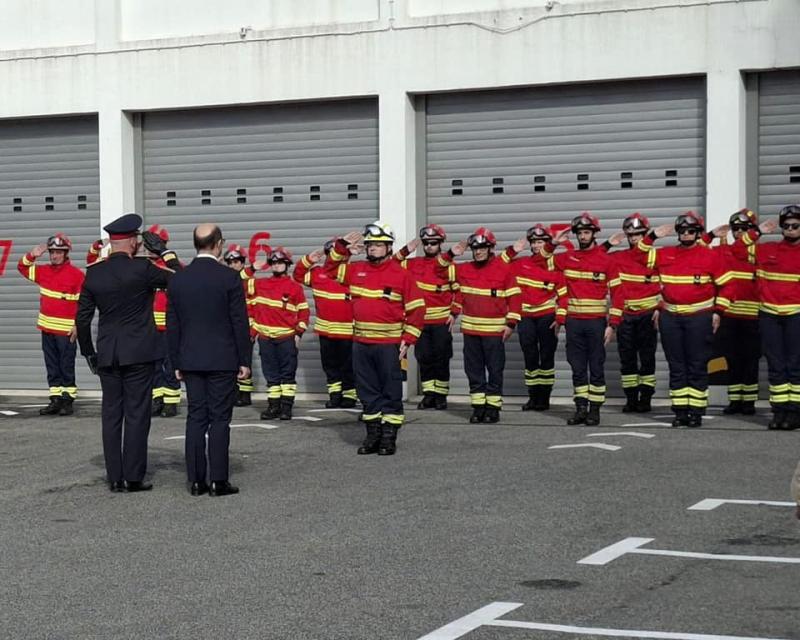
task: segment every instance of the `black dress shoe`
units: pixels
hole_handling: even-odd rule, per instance
[[[124,491],[124,485],[122,481],[114,481],[109,483],[109,488],[111,492],[119,493]]]
[[[192,496],[200,496],[206,494],[209,490],[209,486],[204,482],[192,482],[189,491]]]
[[[135,492],[148,491],[152,490],[153,486],[151,483],[146,483],[142,481],[124,481],[124,490],[127,492]]]
[[[239,493],[239,488],[231,485],[228,481],[218,481],[216,482],[211,482],[208,492],[210,496],[225,496]]]

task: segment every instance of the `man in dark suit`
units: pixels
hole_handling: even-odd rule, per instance
[[[152,484],[143,482],[147,464],[147,443],[150,427],[150,403],[154,362],[166,356],[155,326],[152,309],[155,290],[166,288],[171,271],[156,267],[148,258],[134,258],[141,245],[139,233],[143,218],[136,214],[127,214],[104,227],[110,238],[111,252],[107,259],[95,263],[88,268],[80,296],[76,320],[77,334],[81,352],[86,358],[90,369],[100,377],[102,392],[102,435],[107,478],[112,492],[138,492],[152,489]],[[177,257],[157,235],[144,232],[143,239],[148,250],[161,256],[170,269],[181,268]],[[96,352],[92,339],[91,323],[96,308],[99,312]]]
[[[188,481],[191,495],[223,496],[238,493],[239,489],[230,484],[228,458],[231,418],[237,394],[237,381],[249,378],[252,354],[247,310],[242,282],[238,273],[219,262],[224,244],[221,230],[214,224],[203,224],[194,229],[194,245],[198,252],[192,263],[171,279],[168,287],[167,336],[171,361],[176,368],[176,377],[183,380],[186,386],[188,405],[185,446]],[[206,434],[208,438],[208,463],[206,455]]]

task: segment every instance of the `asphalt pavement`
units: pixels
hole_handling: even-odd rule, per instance
[[[409,403],[395,457],[355,455],[364,431],[353,411],[320,411],[322,402],[299,402],[292,422],[258,420],[260,406],[236,409],[231,442],[231,480],[242,492],[229,498],[191,497],[186,490],[182,437],[184,416],[154,419],[150,440],[149,475],[155,490],[138,494],[111,494],[104,481],[98,401],[78,400],[73,418],[39,417],[36,399],[4,397],[0,409],[0,637],[34,639],[169,638],[379,640],[462,637],[468,640],[541,640],[597,637],[584,629],[800,639],[800,527],[789,504],[789,482],[800,455],[800,432],[767,432],[767,415],[730,419],[713,410],[703,429],[672,429],[663,406],[646,415],[623,415],[616,406],[605,408],[601,427],[567,427],[568,405],[540,415],[508,405],[497,425],[469,425],[467,405],[453,404],[448,412],[418,411]],[[495,602],[517,604],[498,619],[530,625],[483,624],[453,632],[451,623]],[[578,562],[632,536],[649,540],[601,565]],[[688,507],[712,499],[778,502],[774,505],[725,503],[699,511]]]

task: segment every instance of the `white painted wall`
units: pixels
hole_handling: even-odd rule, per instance
[[[94,14],[95,0],[0,0],[0,47],[5,50],[26,49],[53,47],[64,47],[89,44],[94,43]]]

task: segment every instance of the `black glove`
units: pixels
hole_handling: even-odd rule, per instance
[[[92,374],[97,375],[97,367],[98,359],[96,353],[85,357],[87,364]]]
[[[149,231],[144,231],[142,234],[143,243],[146,249],[151,253],[159,256],[167,250],[167,244],[161,237],[154,233]]]

